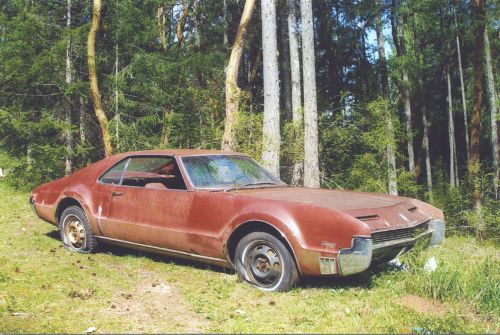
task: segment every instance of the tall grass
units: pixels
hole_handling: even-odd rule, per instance
[[[432,248],[417,256],[411,255],[406,256],[406,260],[410,266],[409,276],[405,282],[406,289],[413,293],[443,301],[465,302],[477,310],[481,310],[493,315],[500,315],[500,255],[494,252],[483,255],[484,251],[469,242],[464,248],[447,244],[446,248]],[[426,270],[424,264],[431,255],[435,257],[438,265],[435,271]]]

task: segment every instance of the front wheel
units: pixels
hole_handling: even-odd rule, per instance
[[[82,208],[75,206],[71,206],[64,210],[61,216],[59,224],[59,228],[63,245],[69,250],[81,253],[94,253],[97,247],[97,242],[93,234],[92,230],[85,213]]]
[[[299,278],[298,270],[292,255],[285,245],[278,239],[272,235],[264,232],[255,232],[247,235],[240,240],[237,246],[235,256],[235,267],[241,279],[246,281],[262,290],[269,291],[286,291],[290,289],[295,285]]]

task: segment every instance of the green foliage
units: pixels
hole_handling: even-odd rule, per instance
[[[236,125],[235,129],[236,135],[236,151],[247,154],[258,161],[261,161],[262,149],[262,126],[263,118],[261,113],[253,113],[241,108],[236,117]]]

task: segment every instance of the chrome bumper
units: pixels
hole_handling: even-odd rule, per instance
[[[430,220],[428,223],[428,229],[413,237],[409,238],[397,239],[374,245],[371,238],[365,237],[354,237],[352,240],[352,248],[344,249],[339,250],[338,261],[340,275],[345,276],[358,273],[368,269],[373,261],[380,261],[380,258],[388,257],[392,259],[395,258],[409,250],[414,246],[416,242],[425,238],[429,238],[429,245],[432,246],[441,244],[445,236],[445,221],[441,220]]]
[[[343,276],[349,275],[361,272],[365,270],[370,266],[372,257],[372,241],[370,238],[362,237],[354,237],[352,241],[352,247],[348,249],[341,249],[339,252],[338,259],[340,274]]]

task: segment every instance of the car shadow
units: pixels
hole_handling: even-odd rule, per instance
[[[384,265],[374,265],[364,272],[346,277],[332,276],[310,277],[302,277],[296,287],[300,289],[312,288],[325,289],[353,289],[358,288],[370,289],[374,287],[374,282],[379,276],[394,270],[390,266]],[[139,258],[144,257],[156,262],[170,263],[175,265],[193,268],[201,270],[205,270],[228,274],[235,274],[235,270],[226,268],[197,261],[167,256],[108,244],[101,244],[97,253],[106,253],[118,256],[130,256]],[[58,230],[53,230],[44,235],[60,242],[60,234]]]
[[[314,288],[337,289],[350,289],[357,288],[370,289],[374,287],[374,283],[377,278],[386,273],[392,271],[391,267],[382,265],[374,265],[367,270],[361,273],[344,277],[335,276],[307,277],[302,278],[297,287],[300,288]]]

